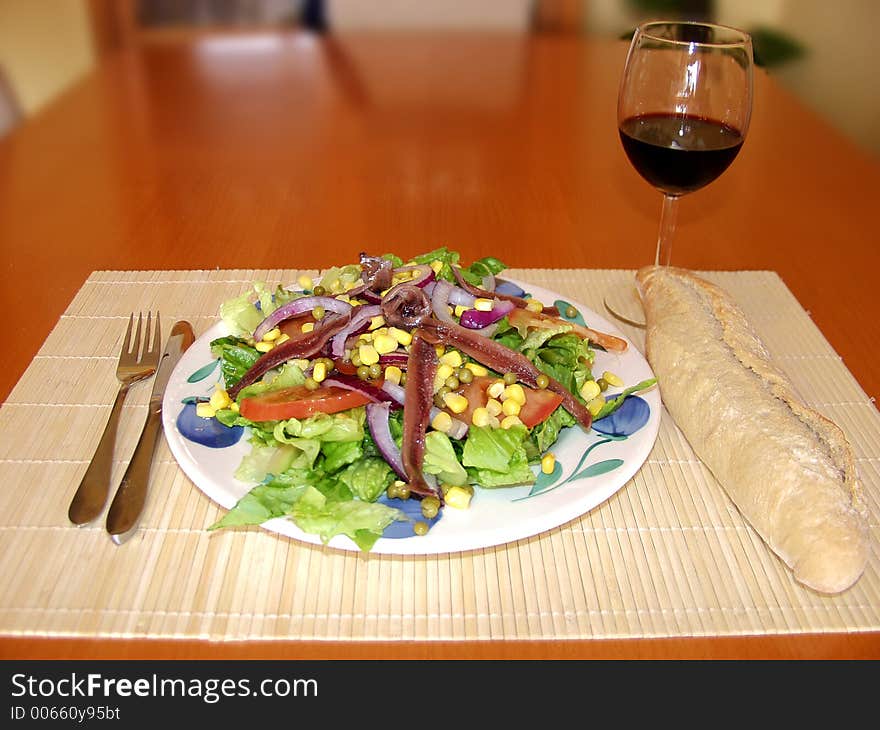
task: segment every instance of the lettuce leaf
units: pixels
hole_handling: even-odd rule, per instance
[[[529,437],[534,447],[529,453],[531,461],[539,460],[544,453],[557,441],[562,429],[575,425],[578,421],[566,409],[560,406],[544,421],[533,428]]]
[[[250,336],[262,320],[277,308],[296,298],[303,296],[301,293],[287,290],[278,285],[273,292],[265,282],[259,281],[253,283],[253,290],[223,302],[220,306],[220,316],[233,336]]]
[[[452,266],[458,265],[460,256],[458,252],[449,249],[444,246],[417,256],[412,259],[416,264],[431,264],[435,261],[439,261],[441,265],[438,271],[436,271],[436,277],[450,281],[455,283],[456,280],[452,270]]]
[[[242,399],[275,390],[301,385],[305,383],[305,376],[299,366],[292,362],[286,362],[273,377],[267,377],[260,381],[247,386],[240,390],[236,400],[240,403]]]
[[[367,457],[353,463],[340,473],[339,478],[357,497],[366,502],[374,502],[391,484],[395,478],[394,472],[384,460],[378,457]]]
[[[470,478],[483,487],[489,488],[534,483],[535,477],[529,465],[526,444],[528,429],[520,424],[507,429],[496,429],[489,427],[471,426],[462,454],[462,464],[466,467]]]
[[[438,431],[429,431],[426,436],[425,443],[426,444],[423,465],[424,472],[437,476],[441,483],[453,485],[465,485],[468,481],[468,476],[466,471],[459,461],[451,441],[445,433]]]
[[[318,535],[325,544],[338,534],[345,534],[354,541],[362,551],[369,551],[387,526],[396,520],[407,520],[401,511],[378,502],[366,502],[358,500],[337,501],[329,498],[316,488],[308,486],[293,505],[291,515],[295,524],[305,532]]]
[[[221,372],[226,388],[233,387],[241,378],[259,357],[260,353],[240,338],[231,336],[215,339],[210,344],[211,353],[213,357],[219,358]]]

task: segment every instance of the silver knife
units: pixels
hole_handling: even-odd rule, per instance
[[[158,366],[149,405],[149,411],[140,437],[130,462],[110,506],[105,527],[115,543],[119,546],[133,534],[145,504],[150,472],[160,429],[163,398],[171,373],[182,355],[195,339],[192,327],[187,321],[178,321],[173,326]]]

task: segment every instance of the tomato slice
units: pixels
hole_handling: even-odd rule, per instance
[[[519,414],[519,418],[529,429],[541,423],[549,417],[562,401],[562,396],[547,389],[535,389],[522,385],[526,395],[526,402]],[[488,401],[487,388],[497,379],[489,376],[478,376],[457,391],[468,400],[468,408],[460,414],[451,414],[458,419],[468,423],[472,422],[473,411],[478,407],[484,407]]]
[[[242,399],[240,403],[240,414],[251,421],[269,421],[293,418],[301,419],[320,413],[330,414],[367,404],[370,399],[362,393],[333,386],[324,386],[311,390],[302,385],[269,392]]]

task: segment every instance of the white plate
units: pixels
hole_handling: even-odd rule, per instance
[[[656,387],[638,395],[650,409],[646,424],[624,439],[612,439],[592,429],[587,433],[577,426],[566,429],[551,449],[557,458],[557,471],[551,476],[538,474],[537,486],[490,489],[476,488],[469,510],[447,508],[427,535],[402,538],[380,538],[371,549],[373,553],[404,554],[437,554],[491,547],[532,536],[574,520],[605,501],[626,484],[640,468],[654,445],[660,422],[660,396]],[[185,398],[209,396],[221,375],[217,367],[206,380],[190,381],[192,375],[214,362],[208,343],[229,333],[221,321],[198,338],[182,357],[171,376],[163,402],[163,426],[170,449],[184,472],[208,497],[228,510],[253,486],[236,480],[232,475],[249,447],[246,437],[233,446],[218,449],[200,445],[183,437],[175,424]],[[654,377],[646,360],[631,343],[623,355],[597,350],[593,372],[598,375],[607,370],[618,374],[627,386]],[[291,521],[280,517],[264,523],[263,528],[308,543],[321,544],[320,537],[303,532]],[[614,325],[580,303],[573,302],[590,327],[626,338]],[[564,297],[536,286],[515,282],[547,305]],[[356,552],[358,548],[347,536],[336,536],[326,545]],[[621,389],[609,389],[608,395]]]

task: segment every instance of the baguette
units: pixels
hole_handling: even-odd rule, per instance
[[[641,269],[636,275],[646,314],[646,355],[658,379],[663,403],[701,461],[708,467],[743,516],[793,573],[796,580],[820,593],[839,593],[854,584],[864,570],[869,550],[867,516],[851,446],[840,428],[804,403],[787,376],[774,363],[743,313],[724,290],[683,269],[652,266]]]

